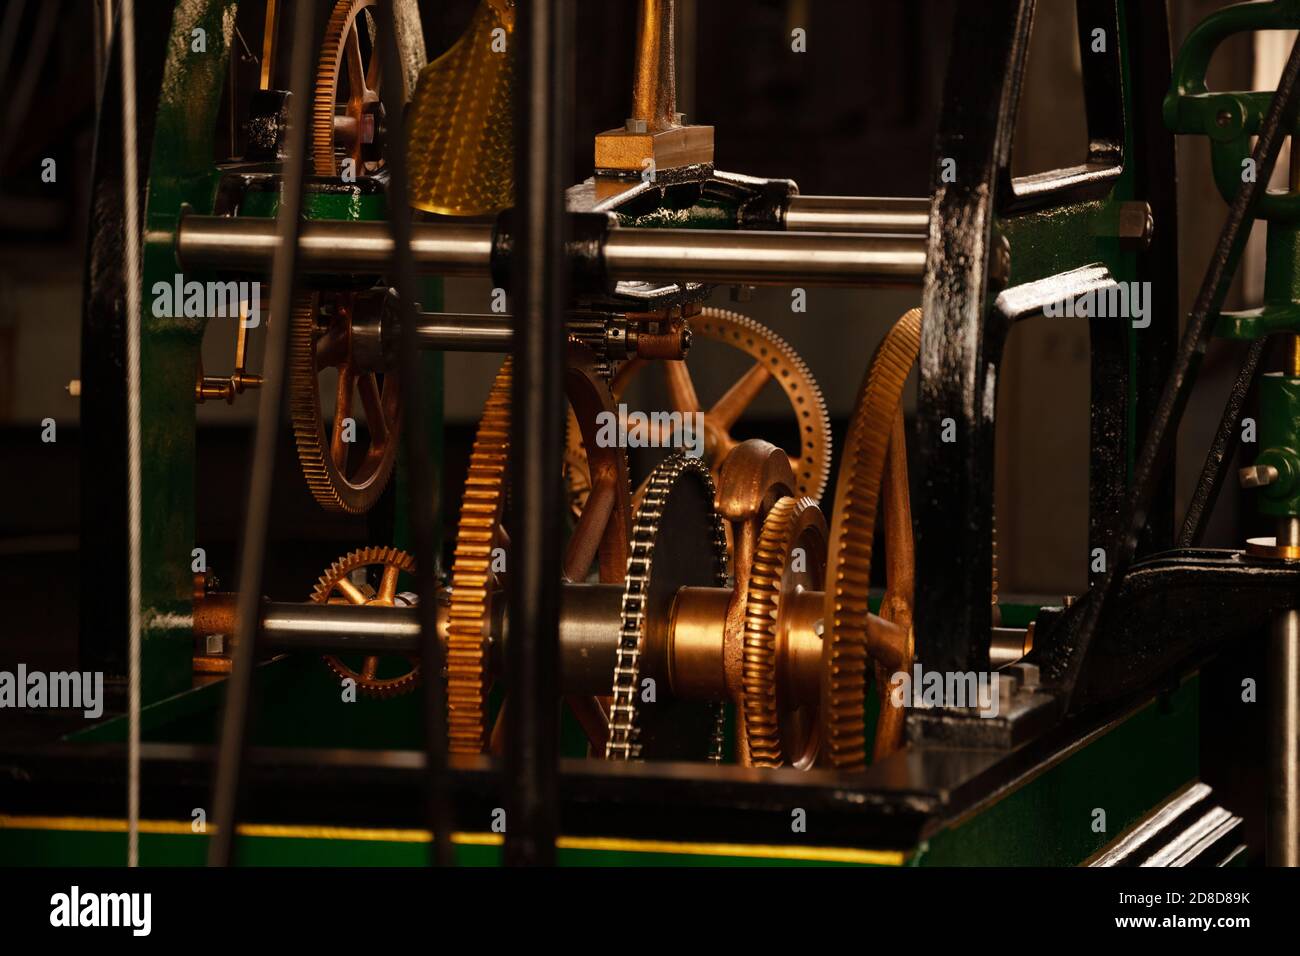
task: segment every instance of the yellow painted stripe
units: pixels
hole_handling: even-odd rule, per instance
[[[652,853],[756,859],[773,859],[897,866],[906,862],[903,852],[852,848],[660,841],[616,838],[562,836],[557,839],[557,848],[601,852]],[[258,824],[239,824],[236,831],[243,836],[258,838],[342,840],[408,843],[428,843],[433,839],[430,830]],[[126,820],[109,818],[16,816],[0,814],[0,828],[39,830],[126,833]],[[195,835],[188,821],[141,820],[139,832],[148,834]],[[505,841],[502,834],[477,832],[456,832],[451,835],[454,845],[499,846]]]

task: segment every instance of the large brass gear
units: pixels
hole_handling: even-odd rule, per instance
[[[318,580],[311,595],[311,600],[316,604],[339,603],[393,607],[403,601],[397,590],[400,575],[414,573],[415,563],[411,554],[391,547],[370,547],[353,551],[334,562]],[[360,671],[356,671],[335,655],[324,655],[324,661],[341,678],[354,680],[358,691],[366,697],[390,698],[410,691],[417,685],[420,677],[418,661],[410,661],[410,669],[399,675],[385,678],[378,676],[379,657],[367,657]],[[352,574],[361,568],[383,567],[383,571],[377,591],[369,583],[357,584],[352,581]]]
[[[493,612],[492,603],[499,592],[492,568],[492,550],[504,541],[503,521],[510,446],[511,362],[507,358],[493,384],[476,434],[461,510],[452,570],[452,590],[448,646],[448,683],[450,750],[457,753],[481,753],[488,745],[487,712],[487,638]],[[565,388],[570,405],[589,427],[588,440],[594,450],[596,489],[573,531],[564,558],[564,576],[570,580],[584,581],[594,562],[601,583],[621,583],[628,567],[631,506],[625,456],[620,448],[600,448],[594,440],[596,415],[612,408],[612,398],[598,370],[599,362],[587,347],[570,341]],[[591,698],[570,697],[565,699],[597,751],[603,751],[609,719],[601,703]]]
[[[789,625],[791,599],[804,590],[817,591],[823,588],[827,542],[826,522],[815,502],[810,499],[785,496],[774,505],[764,521],[754,553],[746,594],[742,704],[751,766],[778,767],[788,763],[803,770],[813,765],[819,743],[816,708],[809,714],[794,704],[794,695],[787,676],[791,671],[786,635]]]
[[[350,349],[350,304],[345,296],[334,296],[332,314],[322,317],[321,297],[315,293],[295,296],[289,338],[289,395],[292,426],[300,463],[309,490],[321,507],[334,512],[363,513],[370,509],[382,493],[392,473],[398,451],[400,428],[400,387],[396,373],[385,374],[381,383],[377,374],[355,370]],[[357,462],[346,429],[355,396],[359,394],[365,412],[370,441]],[[321,372],[330,366],[337,369],[336,407],[331,432],[327,438],[319,393]]]
[[[920,349],[921,311],[914,308],[903,315],[889,331],[876,354],[862,386],[850,424],[836,487],[825,593],[821,699],[822,747],[828,762],[838,769],[858,769],[866,764],[864,716],[869,657],[873,646],[868,598],[877,511],[890,447],[899,445],[903,433],[899,416],[903,388]],[[896,649],[894,664],[911,657],[910,613],[904,648]],[[890,485],[894,496],[906,499],[908,488]]]
[[[492,599],[497,586],[491,552],[502,543],[500,527],[505,500],[510,444],[511,359],[506,359],[493,382],[475,437],[461,506],[452,569],[447,655],[449,749],[454,753],[482,753],[487,743],[487,649]]]
[[[738,444],[729,430],[770,380],[775,380],[785,393],[796,416],[800,435],[799,455],[790,455],[799,494],[819,501],[827,485],[831,460],[831,423],[822,392],[805,363],[786,341],[759,323],[735,312],[707,307],[689,321],[693,337],[723,343],[750,355],[756,362],[707,410],[703,410],[685,361],[662,361],[674,411],[689,412],[704,411],[705,452],[716,480],[725,458]],[[583,451],[578,443],[575,423],[571,418],[565,464],[572,508],[581,509],[589,481],[583,469]],[[611,385],[615,398],[620,398],[635,374],[648,362],[635,357],[622,365]]]
[[[382,74],[380,55],[372,38],[369,64],[363,61],[359,30],[371,15],[363,12],[377,5],[377,0],[337,0],[331,11],[318,60],[314,88],[312,127],[313,170],[317,176],[336,177],[342,172],[340,158],[336,152],[339,132],[343,132],[345,159],[352,159],[355,176],[373,173],[383,164],[377,155],[367,160],[365,147],[377,140],[382,110],[378,91]],[[342,70],[347,66],[348,98],[345,116],[336,116],[336,106]]]

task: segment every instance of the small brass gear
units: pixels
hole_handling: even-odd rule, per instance
[[[497,583],[491,554],[501,541],[500,527],[505,501],[510,445],[511,359],[506,359],[493,382],[475,437],[460,512],[451,577],[451,595],[447,651],[449,746],[452,753],[482,753],[486,745],[487,648],[492,600]]]
[[[400,433],[400,388],[397,374],[389,372],[380,383],[378,375],[354,369],[349,343],[351,316],[345,297],[336,298],[326,326],[317,325],[321,302],[319,294],[296,295],[290,320],[289,362],[290,414],[299,460],[307,486],[318,503],[329,512],[366,513],[380,497],[390,477],[396,460]],[[370,436],[363,455],[355,456],[345,430],[356,394],[360,395]],[[338,368],[335,415],[331,434],[327,438],[321,405],[319,376],[326,367]]]
[[[791,595],[802,589],[819,590],[824,580],[827,536],[826,523],[816,503],[807,497],[799,498],[782,497],[768,513],[759,536],[750,571],[746,597],[742,699],[751,766],[776,767],[789,763],[801,768],[811,767],[817,751],[816,714],[806,715],[799,721],[790,690],[780,678],[789,663],[784,643],[785,605]],[[794,561],[795,549],[802,549],[801,561]]]
[[[415,563],[411,554],[391,547],[370,547],[352,551],[334,562],[318,580],[311,595],[311,600],[316,604],[339,603],[393,607],[403,602],[397,588],[400,573],[414,573]],[[418,661],[412,660],[410,670],[397,676],[384,678],[377,676],[379,657],[367,657],[361,671],[354,670],[335,655],[324,655],[324,661],[339,678],[354,679],[358,690],[364,697],[389,698],[409,692],[417,685],[420,677]],[[383,571],[377,591],[368,584],[355,584],[351,575],[360,568],[382,567]]]
[[[800,437],[799,454],[790,456],[799,495],[819,500],[827,485],[831,461],[831,423],[822,392],[805,363],[785,340],[753,319],[728,310],[705,308],[689,322],[695,338],[719,342],[745,353],[756,361],[709,409],[702,409],[685,361],[662,361],[675,412],[704,412],[705,452],[716,480],[726,456],[739,444],[730,434],[731,427],[769,381],[775,380],[782,388],[796,416]],[[576,513],[585,503],[587,481],[582,471],[582,452],[575,421],[570,417],[566,458],[570,504]],[[610,385],[616,400],[621,397],[634,375],[647,364],[647,359],[634,358],[623,364]]]
[[[341,174],[340,158],[336,154],[337,132],[343,131],[345,158],[352,160],[354,173],[358,176],[376,171],[382,164],[378,157],[366,161],[364,147],[377,139],[381,108],[378,92],[381,78],[380,55],[369,34],[372,45],[369,64],[363,63],[358,27],[367,24],[364,11],[377,5],[377,0],[338,0],[331,10],[318,60],[314,89],[312,128],[313,170],[317,176],[334,177]],[[348,81],[348,98],[345,116],[336,117],[336,106],[341,74],[346,65]]]
[[[822,746],[830,764],[839,769],[857,769],[865,766],[865,701],[868,676],[869,608],[868,602],[875,527],[891,434],[900,408],[904,385],[920,350],[921,310],[912,308],[895,323],[879,347],[862,386],[850,423],[836,486],[825,595],[821,700]],[[894,492],[906,496],[906,487]]]

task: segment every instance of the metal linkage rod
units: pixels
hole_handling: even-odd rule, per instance
[[[566,249],[565,188],[571,154],[570,127],[574,9],[571,0],[534,0],[521,6],[514,42],[519,43],[519,95],[516,100],[516,176],[519,192],[514,212],[515,252],[510,268],[515,326],[513,361],[510,552],[507,556],[510,588],[508,608],[516,633],[507,651],[506,670],[510,695],[504,765],[507,815],[505,862],[509,865],[547,865],[554,862],[558,820],[559,621],[563,491],[560,481],[564,435],[565,312],[570,270]]]
[[[1243,183],[1230,206],[1213,255],[1200,288],[1134,470],[1132,488],[1115,540],[1108,552],[1107,570],[1099,583],[1087,594],[1075,636],[1065,651],[1051,662],[1049,673],[1058,680],[1070,708],[1088,649],[1108,604],[1129,570],[1161,473],[1169,465],[1178,424],[1195,381],[1199,365],[1250,232],[1254,210],[1272,174],[1281,142],[1294,126],[1300,80],[1300,40],[1296,40],[1256,139],[1253,157],[1258,176]]]
[[[416,274],[413,257],[405,140],[398,118],[404,116],[403,81],[392,0],[381,3],[379,33],[382,38],[383,89],[382,98],[387,116],[399,129],[391,136],[388,157],[390,223],[394,248],[393,269],[401,311],[399,367],[403,409],[410,520],[415,553],[421,664],[423,675],[429,823],[433,833],[432,852],[435,865],[451,865],[454,861],[451,841],[452,819],[446,781],[447,709],[443,676],[445,653],[437,634],[437,612],[435,480],[421,377],[422,359],[415,330]]]
[[[1212,443],[1209,449],[1177,540],[1178,548],[1192,548],[1200,545],[1232,459],[1239,444],[1240,434],[1239,428],[1242,411],[1255,382],[1267,339],[1257,339],[1250,344],[1231,389]]]
[[[208,864],[223,867],[232,862],[236,814],[251,714],[255,634],[261,599],[267,535],[286,367],[288,328],[298,260],[312,69],[314,64],[316,2],[297,0],[293,13],[290,79],[290,123],[276,223],[276,240],[271,270],[271,321],[267,330],[264,364],[266,386],[261,388],[239,569],[239,596],[236,613],[236,644],[230,677],[226,683],[226,697],[218,753],[214,799],[216,831],[210,838]]]
[[[617,228],[609,230],[603,245],[601,269],[609,281],[652,281],[763,285],[866,286],[919,285],[925,271],[926,233],[901,234]],[[189,216],[181,222],[177,254],[186,267],[265,272],[277,244],[271,220]],[[301,265],[304,272],[350,274],[385,271],[394,254],[388,225],[381,222],[315,221],[302,225]],[[413,224],[411,249],[418,272],[448,276],[487,276],[493,269],[493,225],[480,223],[430,222]]]

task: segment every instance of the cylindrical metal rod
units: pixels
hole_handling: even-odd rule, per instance
[[[784,217],[785,229],[792,232],[891,233],[924,234],[928,232],[930,202],[928,198],[825,196],[794,195],[788,202]]]
[[[511,352],[513,338],[513,319],[509,315],[485,314],[420,313],[416,330],[416,337],[421,349],[444,351],[485,352]]]
[[[749,231],[614,229],[609,233],[605,246],[605,271],[614,280],[631,280],[766,285],[828,285],[832,286],[919,285],[924,274],[927,238],[922,235],[867,235]]]
[[[216,268],[265,273],[277,243],[274,219],[188,216],[182,220],[178,240],[178,258],[185,268]],[[388,222],[320,221],[303,223],[298,248],[303,271],[319,273],[385,273],[391,268],[394,245]],[[447,276],[480,276],[489,274],[493,227],[490,223],[446,221],[412,224],[411,252],[419,271]]]
[[[1279,615],[1272,627],[1268,656],[1268,767],[1266,845],[1266,862],[1271,866],[1300,867],[1300,610],[1290,610]]]
[[[416,608],[341,604],[325,604],[264,601],[259,621],[258,642],[263,651],[292,653],[409,654],[420,653],[420,622]],[[623,586],[619,584],[564,583],[561,589],[560,657],[561,687],[566,695],[607,695],[616,657]],[[229,633],[233,611],[233,595],[210,596],[195,618],[195,636]],[[502,677],[501,660],[510,642],[509,616],[503,613],[496,616],[489,628],[490,657],[488,668],[495,678]],[[437,601],[437,634],[444,645],[449,622],[449,604]]]
[[[509,519],[509,610],[515,635],[506,654],[506,675],[511,691],[506,713],[507,735],[503,767],[507,816],[504,861],[507,865],[553,865],[558,822],[559,576],[564,503],[560,474],[565,436],[565,310],[569,293],[565,189],[572,157],[571,132],[574,12],[573,0],[534,0],[521,6],[516,29],[517,73],[515,168],[518,195],[513,217],[517,229],[509,278],[516,321],[513,350],[511,481],[513,504]]]
[[[925,234],[873,234],[623,228],[611,230],[605,245],[605,273],[613,281],[660,281],[763,285],[866,286],[919,284],[924,274],[926,247]],[[186,216],[179,231],[178,256],[184,267],[266,272],[276,243],[274,220]],[[316,221],[303,224],[300,245],[302,270],[317,273],[384,273],[389,267],[393,242],[385,222]],[[412,254],[421,273],[448,276],[486,276],[491,271],[492,225],[479,223],[413,223]]]

